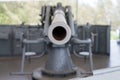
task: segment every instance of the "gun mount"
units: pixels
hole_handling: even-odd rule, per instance
[[[47,74],[60,75],[64,75],[68,74],[75,73],[75,70],[73,69],[73,65],[70,55],[69,48],[69,44],[71,37],[76,36],[71,34],[76,31],[72,30],[73,29],[74,29],[73,19],[69,19],[72,18],[72,14],[69,13],[72,11],[68,11],[70,7],[62,7],[62,4],[60,3],[58,3],[56,7],[48,6],[46,6],[46,10],[45,12],[46,16],[44,17],[45,21],[44,26],[44,35],[47,39],[48,37],[49,43],[50,41],[49,45],[47,53],[48,53],[48,60],[43,71],[43,73]],[[72,27],[71,25],[72,23]]]

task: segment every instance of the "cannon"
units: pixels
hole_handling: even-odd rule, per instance
[[[82,40],[78,39],[76,31],[77,25],[73,20],[73,14],[72,16],[71,6],[69,6],[63,7],[61,3],[58,3],[57,6],[43,6],[41,10],[41,21],[43,29],[43,35],[45,35],[41,38],[34,40],[23,39],[23,44],[26,44],[35,43],[39,44],[44,42],[46,45],[45,53],[46,52],[48,54],[47,61],[42,69],[38,69],[33,72],[33,75],[37,76],[36,75],[36,74],[39,75],[40,77],[41,73],[45,75],[59,76],[63,76],[76,74],[76,67],[73,63],[71,57],[70,49],[69,48],[75,44],[79,44],[84,43],[90,44],[90,47],[88,48],[91,48],[91,41],[90,39],[86,40]],[[23,45],[23,60],[22,64],[23,64],[21,69],[22,73],[23,71],[25,56],[25,49]],[[91,72],[92,70],[92,57],[90,54],[90,58]],[[89,49],[89,50],[91,54],[91,49]],[[40,75],[39,74],[39,72],[41,72]],[[32,77],[36,78],[34,76]]]
[[[48,59],[46,64],[42,72],[45,74],[60,75],[74,74],[75,72],[75,70],[73,68],[74,65],[73,65],[70,54],[69,50],[70,40],[72,37],[76,36],[75,33],[74,24],[71,11],[71,7],[69,6],[68,6],[64,8],[61,3],[58,3],[56,7],[54,7],[46,6],[46,15],[44,19],[45,19],[44,28],[44,33],[45,39],[46,37],[48,41],[49,39],[49,41],[48,45],[49,43],[47,54],[48,52]]]

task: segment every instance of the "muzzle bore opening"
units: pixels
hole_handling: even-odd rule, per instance
[[[54,28],[52,34],[55,39],[61,41],[59,40],[63,40],[66,36],[67,32],[66,33],[66,29],[61,26],[58,26]]]

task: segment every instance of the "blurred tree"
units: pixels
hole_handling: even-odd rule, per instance
[[[87,0],[83,2],[84,3],[80,2],[79,1],[83,1],[81,0],[78,1],[78,11],[77,11],[77,7],[76,4],[77,0],[46,0],[40,0],[42,1],[38,1],[22,2],[0,2],[0,24],[22,24],[20,23],[25,22],[25,24],[36,24],[40,23],[39,21],[40,17],[39,15],[41,11],[41,6],[46,5],[56,5],[57,2],[60,2],[64,5],[62,6],[70,5],[72,7],[72,11],[74,16],[74,19],[78,19],[78,24],[83,25],[81,24],[86,24],[88,21],[91,24],[108,24],[112,23],[112,29],[115,29],[119,27],[120,25],[120,6],[118,5],[113,4],[113,0],[97,0],[97,3],[94,4],[94,6],[91,6],[88,2],[90,1]],[[117,4],[120,4],[120,1],[118,0],[116,0]],[[87,3],[84,2],[88,1]],[[75,12],[79,12],[77,13]]]

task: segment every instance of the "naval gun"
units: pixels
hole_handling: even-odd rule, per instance
[[[47,55],[48,53],[48,58],[46,63],[45,64],[44,68],[41,70],[42,74],[51,75],[59,76],[63,76],[67,75],[74,74],[76,73],[75,66],[72,61],[70,52],[69,47],[75,45],[73,44],[77,44],[86,43],[91,44],[91,40],[81,40],[77,38],[77,35],[75,29],[78,26],[74,26],[77,24],[73,21],[73,14],[72,16],[71,6],[69,6],[63,7],[61,3],[58,3],[57,6],[43,6],[41,10],[41,21],[43,28],[43,33],[44,37],[36,40],[29,40],[25,39],[24,38],[23,43],[27,44],[32,43],[42,43],[42,42],[46,43],[47,48],[46,51]],[[90,58],[92,62],[92,58],[90,54]],[[38,70],[37,72],[39,72]],[[92,71],[92,68],[91,69]]]
[[[49,45],[47,53],[48,53],[48,59],[46,64],[42,72],[46,74],[61,75],[71,74],[75,73],[75,70],[73,68],[74,65],[73,65],[70,55],[69,49],[70,41],[72,37],[76,36],[75,33],[74,24],[72,15],[71,8],[70,6],[64,7],[63,8],[61,3],[58,3],[56,7],[47,6],[45,7],[46,6],[43,7],[45,11],[42,17],[45,22],[43,25],[44,25],[44,35],[47,41],[48,40]]]

